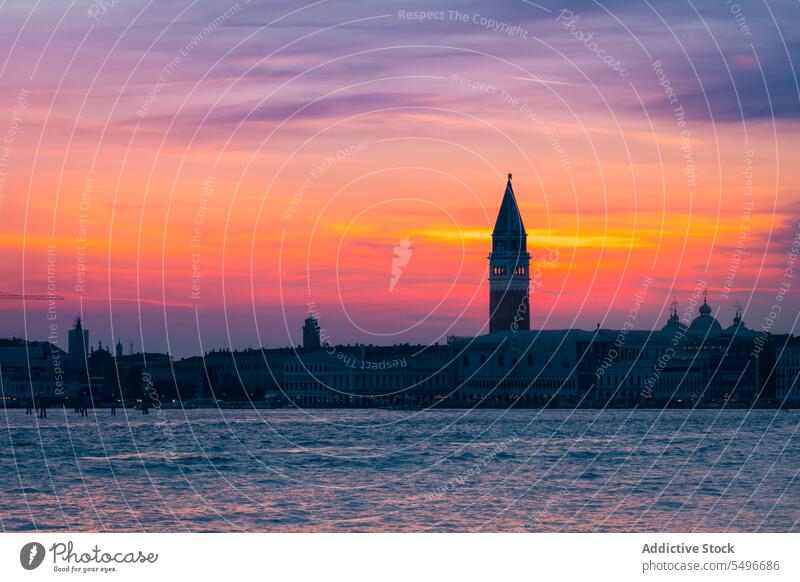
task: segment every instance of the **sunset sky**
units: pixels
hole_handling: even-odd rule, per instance
[[[760,329],[783,285],[788,286],[772,331],[797,330],[800,266],[787,273],[793,243],[800,232],[800,93],[797,76],[800,41],[795,2],[553,2],[408,2],[160,1],[30,2],[0,1],[0,252],[5,270],[3,293],[47,293],[49,255],[59,301],[56,320],[63,344],[75,313],[83,312],[94,345],[122,338],[123,344],[182,356],[220,347],[277,346],[300,342],[302,319],[311,308],[334,343],[444,342],[447,336],[487,332],[489,236],[510,171],[537,272],[533,292],[532,328],[621,326],[645,277],[653,277],[634,327],[645,329],[662,326],[674,296],[681,314],[698,282],[707,282],[709,301],[724,328],[730,324],[738,300],[748,327]],[[44,339],[48,335],[47,302],[1,301],[0,335]],[[394,250],[407,235],[412,254],[391,291]]]

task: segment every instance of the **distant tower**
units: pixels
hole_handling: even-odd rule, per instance
[[[527,250],[527,235],[511,184],[512,176],[509,172],[505,191],[492,235],[492,251],[489,256],[490,276],[490,332],[530,330],[530,314],[529,293],[530,273],[529,268],[530,256]]]
[[[321,348],[320,333],[320,329],[318,321],[313,315],[309,315],[305,320],[303,328],[303,347],[305,351],[319,350]]]
[[[83,328],[81,317],[77,316],[75,320],[73,329],[69,330],[68,335],[69,363],[72,370],[76,371],[85,370],[87,353],[89,348],[89,332]]]
[[[673,301],[671,304],[669,323],[674,326],[680,323],[680,319],[678,315],[678,303],[677,299],[673,296]]]
[[[118,342],[116,343],[115,350],[115,354],[117,358],[121,358],[123,355],[123,346],[122,346],[120,338],[118,338]]]

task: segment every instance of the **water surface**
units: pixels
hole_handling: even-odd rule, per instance
[[[99,410],[84,417],[52,408],[44,421],[17,410],[0,411],[0,526],[3,530],[144,531],[776,531],[800,531],[800,448],[796,439],[800,413],[765,410],[632,411],[562,410],[387,411],[379,410],[227,410],[155,411],[146,417],[137,412]]]

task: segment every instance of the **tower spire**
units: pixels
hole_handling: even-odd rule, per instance
[[[700,315],[710,315],[713,309],[708,305],[707,301],[708,295],[707,286],[703,291],[703,296],[704,300],[703,305],[700,306],[699,311]]]
[[[678,303],[677,298],[673,295],[673,300],[670,306],[670,314],[668,322],[673,325],[679,323],[678,310]]]
[[[506,187],[493,231],[493,236],[500,235],[505,235],[526,236],[525,228],[512,186],[512,174],[509,173]]]

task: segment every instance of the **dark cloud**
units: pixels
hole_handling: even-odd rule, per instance
[[[730,122],[754,119],[796,119],[800,114],[800,96],[796,76],[800,53],[797,3],[740,2],[735,12],[728,3],[713,0],[661,3],[627,0],[501,1],[469,0],[455,5],[443,1],[397,0],[368,4],[339,0],[304,4],[278,0],[218,4],[205,0],[192,4],[170,0],[149,5],[134,0],[114,5],[95,23],[82,9],[70,15],[51,41],[49,52],[41,66],[42,80],[55,55],[70,55],[89,26],[95,26],[82,49],[81,66],[68,81],[90,80],[108,51],[115,47],[94,91],[115,88],[138,66],[134,79],[146,92],[170,60],[212,21],[220,23],[190,53],[168,81],[272,82],[286,80],[328,60],[354,55],[325,65],[301,80],[312,93],[323,94],[334,87],[392,75],[437,74],[444,76],[466,71],[481,78],[520,75],[519,67],[541,77],[585,85],[591,83],[614,108],[642,114],[628,83],[632,83],[645,100],[650,115],[665,117],[671,115],[650,65],[655,58],[661,61],[689,117],[705,121]],[[345,109],[344,101],[369,107],[382,95],[397,103],[391,94],[366,89],[363,98],[333,99],[302,111],[301,116],[325,115]],[[614,73],[574,34],[576,30],[589,35],[605,53],[621,61],[632,73],[625,79]],[[0,38],[12,39],[28,13],[17,5],[0,25]],[[294,104],[279,104],[257,110],[252,120],[275,119],[290,113]],[[602,106],[589,92],[570,96],[568,105],[580,110]],[[439,11],[445,16],[420,22],[397,17],[400,11]],[[481,23],[480,17],[521,29],[525,36],[510,36]],[[49,30],[28,29],[24,38],[44,44],[48,39]],[[571,29],[555,19],[563,8],[579,19]],[[47,6],[37,18],[54,19],[60,10]],[[439,96],[459,102],[464,95],[453,92]],[[450,18],[453,10],[468,16],[466,21]],[[233,6],[239,7],[222,22],[217,19]],[[273,51],[275,56],[253,67]],[[225,111],[214,118],[227,119]]]

